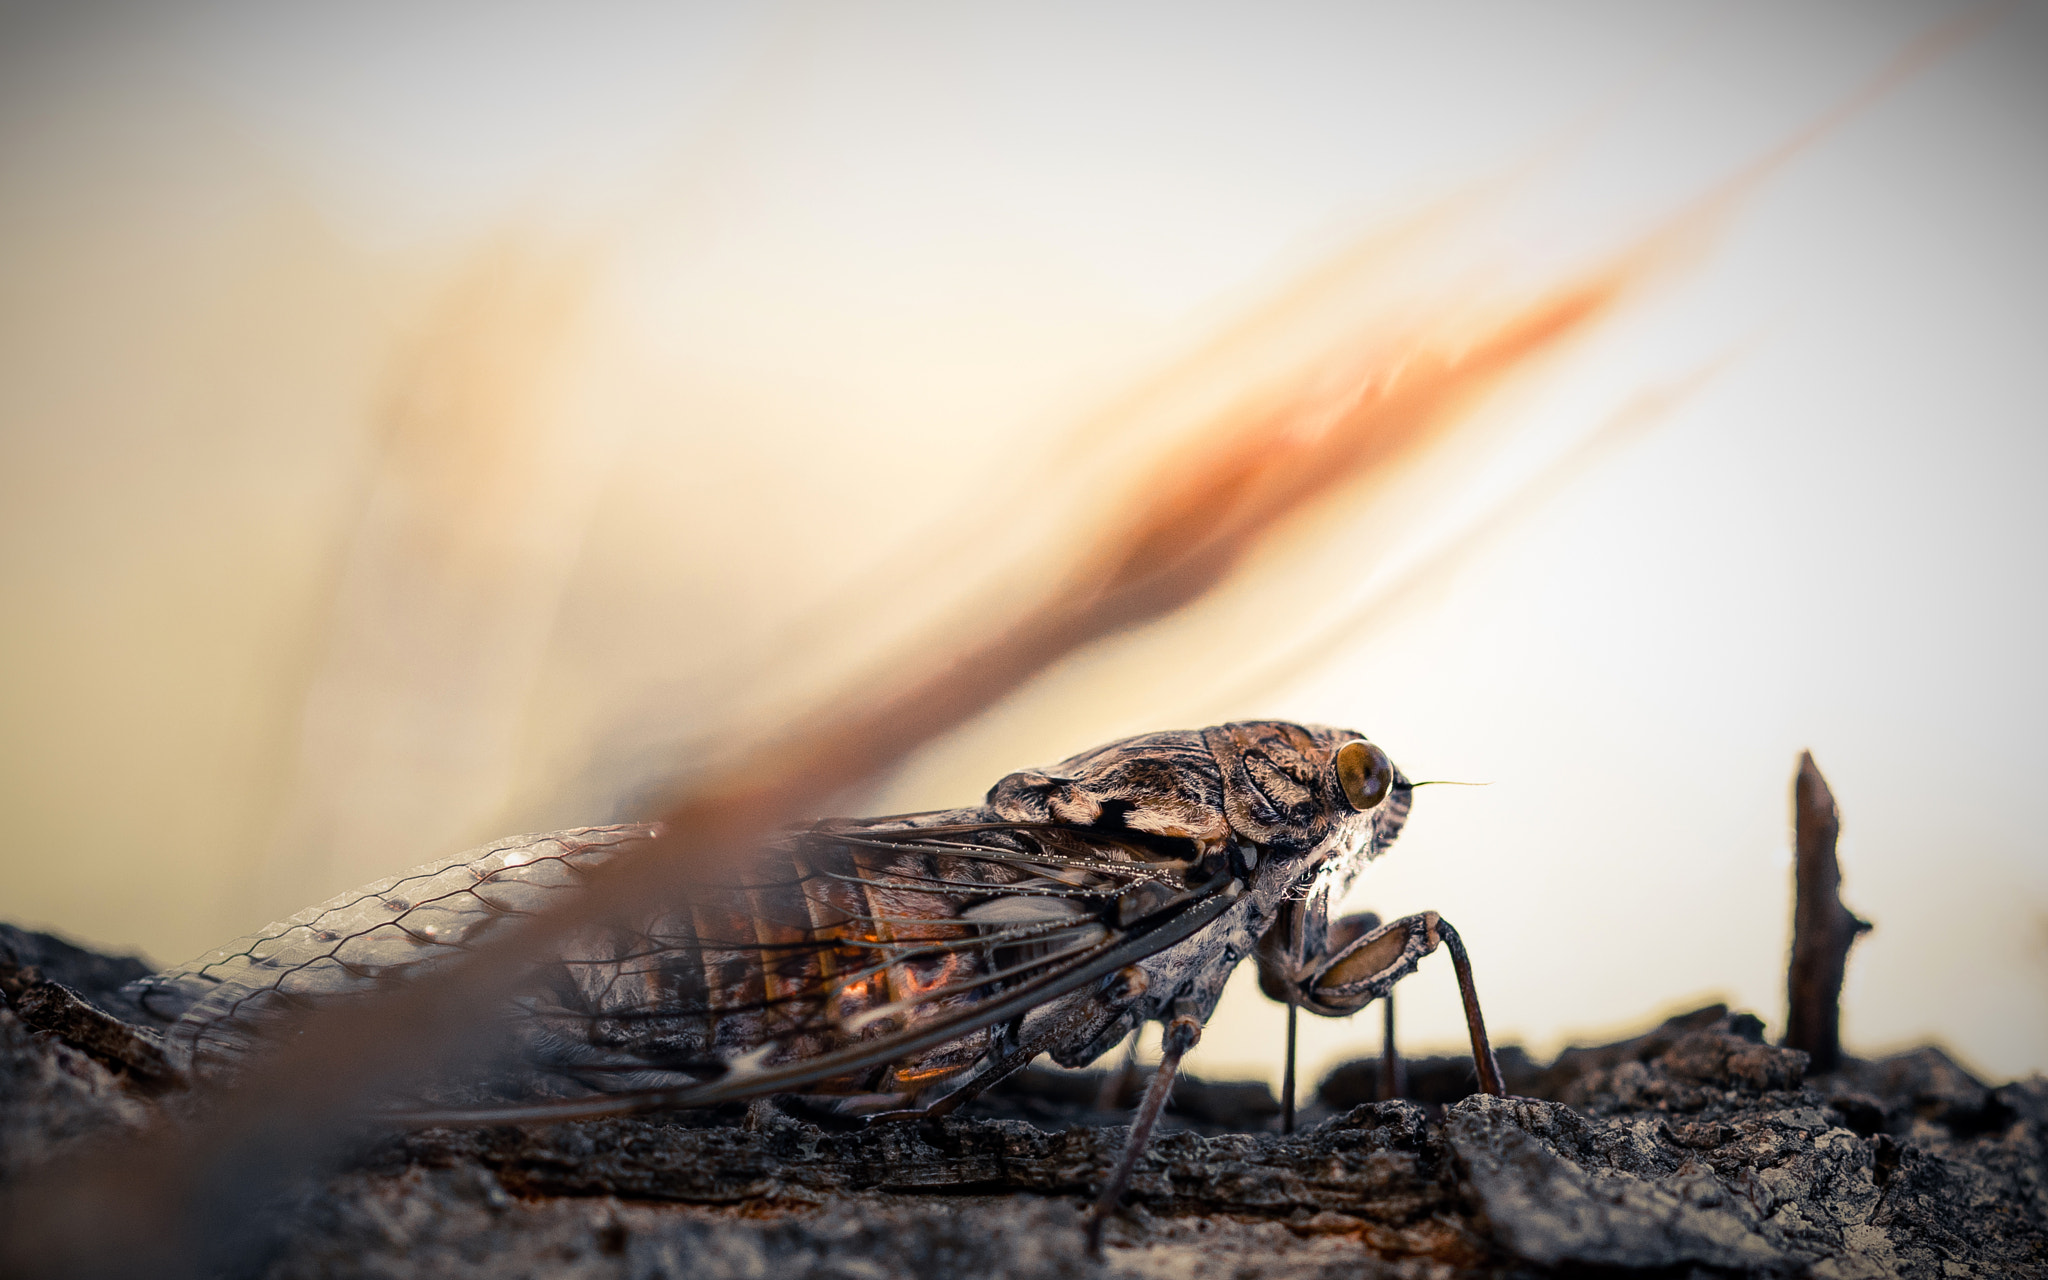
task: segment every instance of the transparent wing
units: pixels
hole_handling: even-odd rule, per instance
[[[503,1011],[511,1057],[485,1081],[455,1082],[435,1095],[453,1101],[660,1095],[667,1105],[812,1086],[825,1093],[910,1093],[970,1068],[1052,1016],[1071,1017],[1106,956],[1141,956],[1167,943],[1158,929],[1218,886],[1193,887],[1197,869],[1151,840],[1055,823],[996,821],[986,808],[827,824],[791,832],[734,883],[652,911],[635,924],[590,931],[537,971],[531,987]],[[139,1001],[173,1023],[166,1037],[182,1063],[204,1074],[233,1066],[323,999],[362,993],[432,971],[515,920],[545,909],[654,828],[623,825],[520,837],[351,892],[136,986]]]
[[[364,992],[430,970],[514,921],[539,911],[578,888],[589,871],[655,831],[647,825],[626,825],[514,837],[338,896],[185,964],[133,984],[128,991],[146,1010],[171,1023],[166,1042],[181,1065],[204,1072],[239,1060],[281,1020],[299,1014],[323,998]]]

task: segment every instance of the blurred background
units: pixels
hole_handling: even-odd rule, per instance
[[[1352,324],[1440,320],[1489,290],[1567,275],[1689,210],[1843,101],[1955,7],[1935,4],[584,5],[174,3],[0,7],[0,918],[173,963],[349,887],[505,834],[650,815],[673,781],[877,665],[918,661],[905,640],[955,606],[1037,582],[1078,499]],[[2041,829],[2048,456],[2040,370],[2048,342],[2048,8],[2017,4],[1763,176],[1672,271],[1419,463],[1324,512],[1183,618],[1078,655],[858,802],[872,812],[972,803],[1000,775],[1128,733],[1267,714],[1361,728],[1414,776],[1487,783],[1425,790],[1401,844],[1361,880],[1354,907],[1442,911],[1469,939],[1490,1024],[1541,1054],[1721,997],[1782,1024],[1790,913],[1789,786],[1798,750],[1811,747],[1843,806],[1844,899],[1878,926],[1850,959],[1843,1035],[1862,1054],[1935,1038],[1998,1078],[2048,1068],[2048,838]],[[1190,1066],[1205,1075],[1278,1074],[1282,1015],[1243,973]],[[1404,1047],[1456,1046],[1463,1034],[1447,964],[1403,986]],[[1305,1022],[1307,1071],[1378,1048],[1375,1019]]]

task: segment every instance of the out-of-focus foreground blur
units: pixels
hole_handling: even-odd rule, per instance
[[[174,962],[340,890],[499,835],[649,814],[678,774],[867,671],[949,608],[1026,581],[1065,513],[1317,344],[1449,313],[1505,283],[1563,274],[1660,224],[1797,134],[1953,9],[1942,6],[1080,6],[266,5],[9,6],[0,18],[0,917]],[[1768,175],[1663,283],[1393,482],[1356,495],[1184,618],[1073,660],[857,804],[874,812],[970,802],[1001,774],[1131,732],[1271,714],[1365,729],[1413,776],[1489,783],[1424,790],[1400,846],[1361,881],[1357,907],[1442,911],[1470,941],[1490,1023],[1542,1051],[1717,994],[1780,1021],[1790,913],[1789,786],[1798,750],[1810,746],[1843,804],[1844,899],[1878,927],[1852,954],[1843,1028],[1852,1052],[1937,1037],[1996,1076],[2048,1067],[2048,837],[2043,834],[2048,428],[2038,369],[2048,342],[2048,9],[2011,9]],[[1242,974],[1191,1068],[1276,1074],[1280,1020]],[[1457,1043],[1460,1018],[1447,964],[1403,986],[1407,1046]],[[1305,1018],[1307,1068],[1377,1046],[1373,1029]]]

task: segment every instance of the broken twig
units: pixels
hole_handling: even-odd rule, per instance
[[[1835,849],[1841,823],[1837,805],[1810,752],[1803,752],[1794,784],[1795,845],[1796,849],[1794,934],[1788,980],[1789,1010],[1785,1045],[1809,1053],[1813,1073],[1832,1071],[1840,1063],[1839,1000],[1848,952],[1858,936],[1874,926],[1850,912],[1839,899],[1840,871]]]

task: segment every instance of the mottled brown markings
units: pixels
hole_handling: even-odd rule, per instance
[[[787,1005],[808,1001],[806,984],[799,980],[793,981],[783,970],[789,946],[805,941],[805,929],[783,918],[789,890],[783,885],[755,884],[749,886],[748,899],[751,903],[755,938],[762,948],[758,958],[765,1018],[777,1015],[785,1020],[770,1032],[787,1034],[795,1030],[787,1021],[793,1012]],[[792,875],[789,885],[796,886],[797,897],[801,897],[801,876]]]
[[[1251,785],[1266,803],[1270,816],[1267,821],[1278,821],[1304,807],[1312,797],[1309,790],[1288,776],[1262,754],[1254,752],[1246,755],[1243,765]]]
[[[1126,935],[1190,910],[1195,882],[1251,876],[1256,866],[1285,877],[1276,858],[1307,858],[1340,821],[1352,821],[1330,760],[1349,734],[1269,722],[1145,735],[998,781],[985,808],[817,824],[790,832],[754,863],[652,920],[593,929],[559,958],[548,996],[533,1005],[536,1059],[569,1078],[631,1090],[661,1079],[686,1083],[717,1078],[715,1063],[764,1048],[752,1063],[798,1065],[858,1046],[906,1042],[925,1026],[959,1027],[945,1042],[930,1041],[877,1070],[805,1078],[805,1091],[826,1094],[914,1086],[1022,1050],[974,1019],[979,1003],[1055,978]],[[418,885],[419,910],[523,913],[594,871],[607,844],[535,839],[516,851],[522,870],[465,876],[465,887],[442,894]],[[1110,995],[1062,986],[1015,1024],[1072,1057],[1104,1030]],[[329,965],[361,954],[393,970],[466,939],[469,921],[460,928],[392,948],[375,930],[356,930],[351,943],[318,949]],[[1269,846],[1261,857],[1218,857],[1227,844],[1249,846],[1256,837]],[[1212,960],[1226,972],[1250,943],[1218,946]],[[1054,820],[1054,812],[1091,815],[1086,824]],[[418,914],[401,920],[442,925],[443,915]],[[418,876],[378,886],[386,898]],[[1173,978],[1159,990],[1165,1000],[1186,981]]]
[[[815,978],[820,994],[819,1007],[829,1017],[829,1002],[836,997],[838,978],[842,971],[836,947],[823,942],[827,939],[835,940],[843,933],[847,919],[846,913],[836,908],[829,898],[829,882],[818,874],[812,858],[806,857],[801,900],[811,934],[822,941],[811,949],[815,959]],[[817,856],[832,859],[839,851],[827,849]]]

